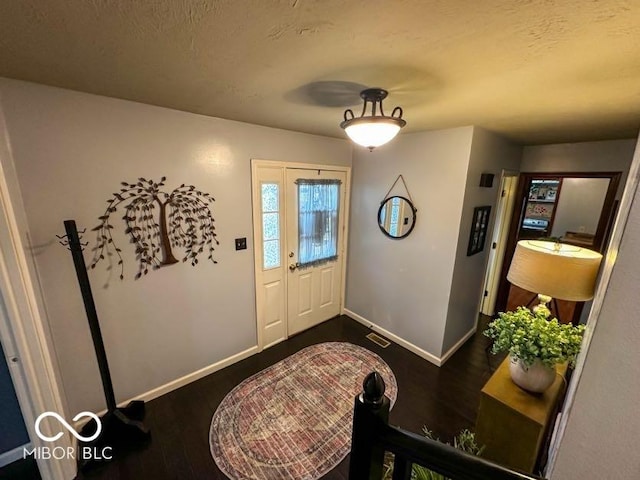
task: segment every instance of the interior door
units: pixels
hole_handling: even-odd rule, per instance
[[[346,172],[287,168],[286,174],[286,248],[288,265],[287,272],[287,325],[288,335],[292,335],[332,318],[340,313],[342,286],[342,266],[344,259],[343,243],[345,211]]]
[[[494,227],[485,281],[484,295],[481,305],[481,312],[486,315],[493,316],[495,312],[495,307],[499,282],[507,241],[507,237],[515,200],[516,189],[518,178],[515,174],[503,175],[501,183],[501,196],[497,206],[496,220]]]

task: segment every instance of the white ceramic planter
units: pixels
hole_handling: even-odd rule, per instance
[[[510,357],[510,372],[513,382],[525,390],[534,393],[539,393],[543,392],[553,384],[555,378],[556,372],[555,368],[548,367],[538,360],[532,365],[528,367],[524,365],[521,361],[513,357]]]

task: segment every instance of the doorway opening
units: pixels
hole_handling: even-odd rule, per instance
[[[563,243],[571,244],[603,253],[606,249],[617,207],[616,197],[622,172],[568,172],[563,173],[521,173],[517,189],[512,216],[501,269],[495,309],[499,311],[515,310],[518,305],[525,305],[539,292],[529,292],[509,283],[506,277],[518,241],[525,239],[557,240]],[[553,313],[564,322],[578,323],[581,317],[583,302],[571,302],[557,299],[558,311]]]
[[[47,338],[45,321],[40,312],[37,296],[24,245],[23,232],[19,225],[24,225],[25,221],[19,221],[14,198],[20,198],[11,194],[3,160],[0,164],[0,336],[5,357],[7,358],[16,395],[32,447],[36,448],[48,445],[35,433],[35,421],[42,412],[53,411],[67,417],[62,387],[54,366],[54,357]],[[68,458],[53,462],[38,457],[37,467],[43,480],[53,480],[73,478],[77,472],[74,459]],[[58,445],[63,448],[72,447],[71,435],[67,434],[59,438]],[[51,431],[57,426],[46,419],[42,423]],[[18,184],[11,166],[8,171],[13,184]]]
[[[0,340],[0,404],[2,407],[0,410],[0,424],[2,424],[2,436],[0,436],[0,469],[16,461],[22,459],[23,448],[28,447],[30,442],[24,419],[18,401],[14,385],[11,376],[9,364],[15,364],[17,359],[15,357],[9,358],[5,355],[5,351]],[[0,296],[0,308],[4,309],[4,305]]]

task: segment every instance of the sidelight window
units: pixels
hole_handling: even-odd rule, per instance
[[[280,247],[281,243],[280,220],[280,204],[279,200],[280,186],[276,183],[261,183],[262,212],[262,232],[263,254],[263,268],[266,270],[279,267],[281,263]]]

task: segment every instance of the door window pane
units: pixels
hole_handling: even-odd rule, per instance
[[[276,183],[261,183],[262,215],[262,232],[263,254],[263,267],[265,270],[279,267],[281,265],[280,252],[280,228],[279,193],[279,185]]]
[[[262,183],[262,212],[279,212],[279,185],[276,183]]]
[[[279,240],[268,240],[263,242],[264,269],[276,268],[280,266],[280,249]]]
[[[341,182],[337,180],[324,180],[298,179],[298,227],[299,261],[301,267],[313,266],[337,259],[339,200],[339,187]]]
[[[263,240],[276,240],[280,238],[279,231],[279,214],[276,212],[263,212]]]

